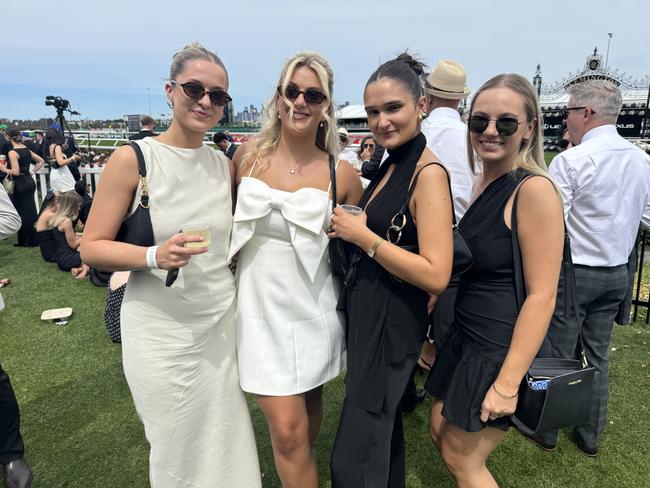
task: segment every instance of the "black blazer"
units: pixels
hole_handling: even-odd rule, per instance
[[[232,160],[234,156],[237,149],[237,146],[233,143],[232,142],[225,152],[225,154],[228,158]]]

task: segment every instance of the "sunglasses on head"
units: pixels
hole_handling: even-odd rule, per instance
[[[490,121],[495,121],[496,131],[502,136],[511,136],[518,130],[518,126],[522,123],[515,118],[511,117],[502,117],[495,119],[479,115],[474,115],[469,118],[468,125],[469,130],[474,133],[479,134],[483,133],[489,125]]]
[[[314,88],[310,88],[306,90],[299,90],[294,84],[288,84],[283,93],[281,87],[278,86],[277,90],[280,95],[293,102],[302,94],[305,102],[308,104],[319,105],[325,101],[327,97],[323,92]]]
[[[203,85],[197,82],[192,81],[184,83],[179,83],[173,80],[169,81],[173,85],[179,85],[186,96],[194,100],[200,100],[207,94],[212,104],[220,106],[224,106],[228,103],[232,101],[232,99],[226,91],[218,89],[209,91],[205,89]]]

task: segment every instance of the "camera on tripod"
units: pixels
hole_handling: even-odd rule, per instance
[[[63,98],[58,96],[46,96],[45,103],[46,106],[54,106],[57,111],[64,111],[69,109],[70,104],[69,100]]]

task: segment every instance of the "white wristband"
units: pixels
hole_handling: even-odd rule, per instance
[[[147,267],[150,269],[159,269],[159,267],[156,260],[156,252],[158,248],[158,246],[150,246],[152,247],[148,247],[146,254]]]

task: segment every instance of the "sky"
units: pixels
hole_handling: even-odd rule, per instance
[[[475,89],[492,76],[504,72],[517,72],[532,79],[537,63],[541,64],[543,81],[550,84],[583,67],[586,58],[596,46],[605,57],[609,32],[613,33],[607,63],[636,79],[650,75],[650,29],[643,25],[650,16],[650,1],[644,0],[501,1],[369,0],[352,1],[266,0],[205,1],[157,0],[146,2],[115,0],[69,0],[54,3],[39,0],[3,1],[1,10],[0,48],[4,54],[0,72],[0,118],[23,119],[55,116],[53,108],[44,106],[45,95],[57,95],[70,100],[73,109],[83,114],[78,119],[121,118],[126,114],[150,114],[155,118],[168,113],[163,90],[173,52],[195,40],[218,53],[228,68],[235,112],[252,103],[258,107],[273,94],[283,61],[302,50],[318,51],[328,59],[335,73],[334,102],[362,104],[364,83],[379,64],[407,49],[433,67],[438,59],[451,59],[466,65],[469,87]]]

